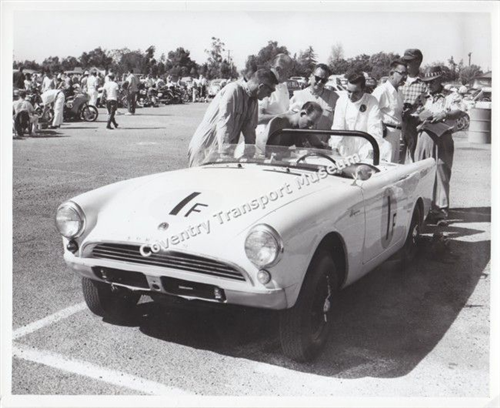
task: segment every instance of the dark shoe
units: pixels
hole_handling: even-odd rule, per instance
[[[106,129],[111,130],[112,130],[114,129],[110,126],[106,126]]]
[[[114,123],[115,128],[118,128],[120,126],[116,123]]]

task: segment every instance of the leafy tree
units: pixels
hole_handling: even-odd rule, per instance
[[[232,60],[229,56],[225,59],[224,59],[223,55],[225,51],[225,45],[219,38],[213,37],[212,38],[211,48],[204,51],[208,54],[207,65],[207,71],[206,76],[208,79],[219,78],[230,78],[237,77],[237,71]]]
[[[107,55],[106,51],[99,47],[87,53],[85,51],[80,57],[80,62],[82,67],[86,68],[94,66],[100,68],[109,69],[113,63],[113,58]]]
[[[23,68],[28,69],[39,71],[42,69],[42,66],[34,60],[25,60],[24,62],[18,61],[14,61],[13,66],[14,69],[17,69],[22,66]]]
[[[312,73],[317,62],[317,57],[312,46],[309,46],[305,51],[301,51],[296,61],[295,68],[295,73],[302,76],[309,77]]]
[[[338,41],[331,49],[331,53],[329,58],[328,63],[332,65],[336,62],[334,61],[343,60],[344,58],[344,50],[342,44]]]
[[[400,58],[399,54],[395,54],[391,52],[387,53],[383,52],[378,53],[374,54],[370,57],[369,61],[370,67],[370,71],[364,71],[369,72],[374,79],[379,80],[383,76],[388,76],[390,69],[390,64],[395,60]]]
[[[334,63],[330,63],[330,69],[332,74],[334,74],[338,75],[345,74],[350,69],[350,65],[348,61],[344,59],[339,59],[334,61],[332,62]]]
[[[472,85],[473,82],[475,78],[483,73],[483,72],[479,66],[472,64],[472,65],[462,68],[459,74],[459,78],[463,85]]]
[[[72,56],[67,56],[69,57],[64,58],[61,62],[62,69],[66,71],[67,70],[73,70],[76,68],[75,67],[79,66],[79,62],[76,58]]]
[[[51,56],[47,58],[42,62],[42,68],[45,70],[49,70],[53,73],[61,70],[62,66],[61,67],[61,62],[59,61],[59,57],[56,56],[54,57]]]
[[[166,71],[171,75],[175,77],[181,77],[190,75],[193,68],[196,73],[198,67],[195,61],[192,60],[190,56],[190,51],[180,47],[173,51],[168,52],[168,58],[166,62]]]
[[[141,72],[155,75],[155,71],[156,73],[158,69],[158,67],[156,67],[156,61],[154,57],[155,51],[155,46],[152,45],[146,49],[143,61],[143,65],[141,71]]]
[[[271,63],[275,56],[282,53],[288,55],[289,53],[286,46],[279,46],[277,41],[268,41],[268,44],[260,50],[257,55],[249,55],[246,62],[245,66],[246,72],[253,72],[258,69],[264,67],[269,68]]]
[[[133,69],[135,73],[143,72],[141,71],[145,63],[144,60],[144,54],[139,50],[135,51],[131,51],[126,53],[122,55],[120,62],[117,66],[113,66],[113,70],[114,68],[118,74],[121,74]]]
[[[369,56],[365,54],[361,54],[353,58],[351,58],[347,60],[349,67],[348,73],[353,72],[364,72],[370,74],[372,70],[372,66],[370,62],[370,56]]]

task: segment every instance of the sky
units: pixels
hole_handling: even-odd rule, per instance
[[[107,50],[124,48],[144,50],[151,45],[155,45],[157,58],[163,53],[182,47],[190,51],[192,59],[201,64],[207,60],[206,49],[210,47],[212,37],[220,38],[225,44],[238,68],[243,68],[248,55],[255,54],[271,40],[287,47],[292,55],[312,46],[318,55],[318,62],[327,62],[333,44],[342,44],[346,59],[364,53],[369,55],[382,51],[402,54],[406,48],[420,48],[424,55],[423,65],[438,61],[446,62],[452,55],[457,63],[462,59],[468,64],[468,53],[472,52],[471,63],[479,65],[485,70],[492,70],[492,45],[490,15],[486,13],[459,12],[337,12],[332,9],[321,11],[322,3],[312,3],[313,7],[303,7],[314,11],[170,11],[166,10],[148,11],[111,11],[16,11],[14,15],[13,36],[14,60],[35,60],[40,63],[48,56],[78,56],[99,46]]]

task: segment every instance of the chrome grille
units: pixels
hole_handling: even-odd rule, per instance
[[[175,251],[168,251],[153,253],[148,257],[142,256],[139,250],[140,246],[134,245],[107,243],[102,243],[96,245],[92,250],[90,257],[94,258],[114,260],[143,265],[149,265],[170,268],[230,279],[244,281],[245,279],[241,272],[233,266],[222,262],[207,258]]]

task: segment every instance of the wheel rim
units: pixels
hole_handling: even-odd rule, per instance
[[[313,303],[311,309],[310,318],[312,338],[315,342],[322,337],[328,323],[328,316],[331,309],[331,290],[328,276],[325,276],[318,285],[316,289]]]
[[[94,120],[96,116],[96,112],[92,109],[90,107],[86,107],[83,111],[83,117],[85,121],[92,121]]]

